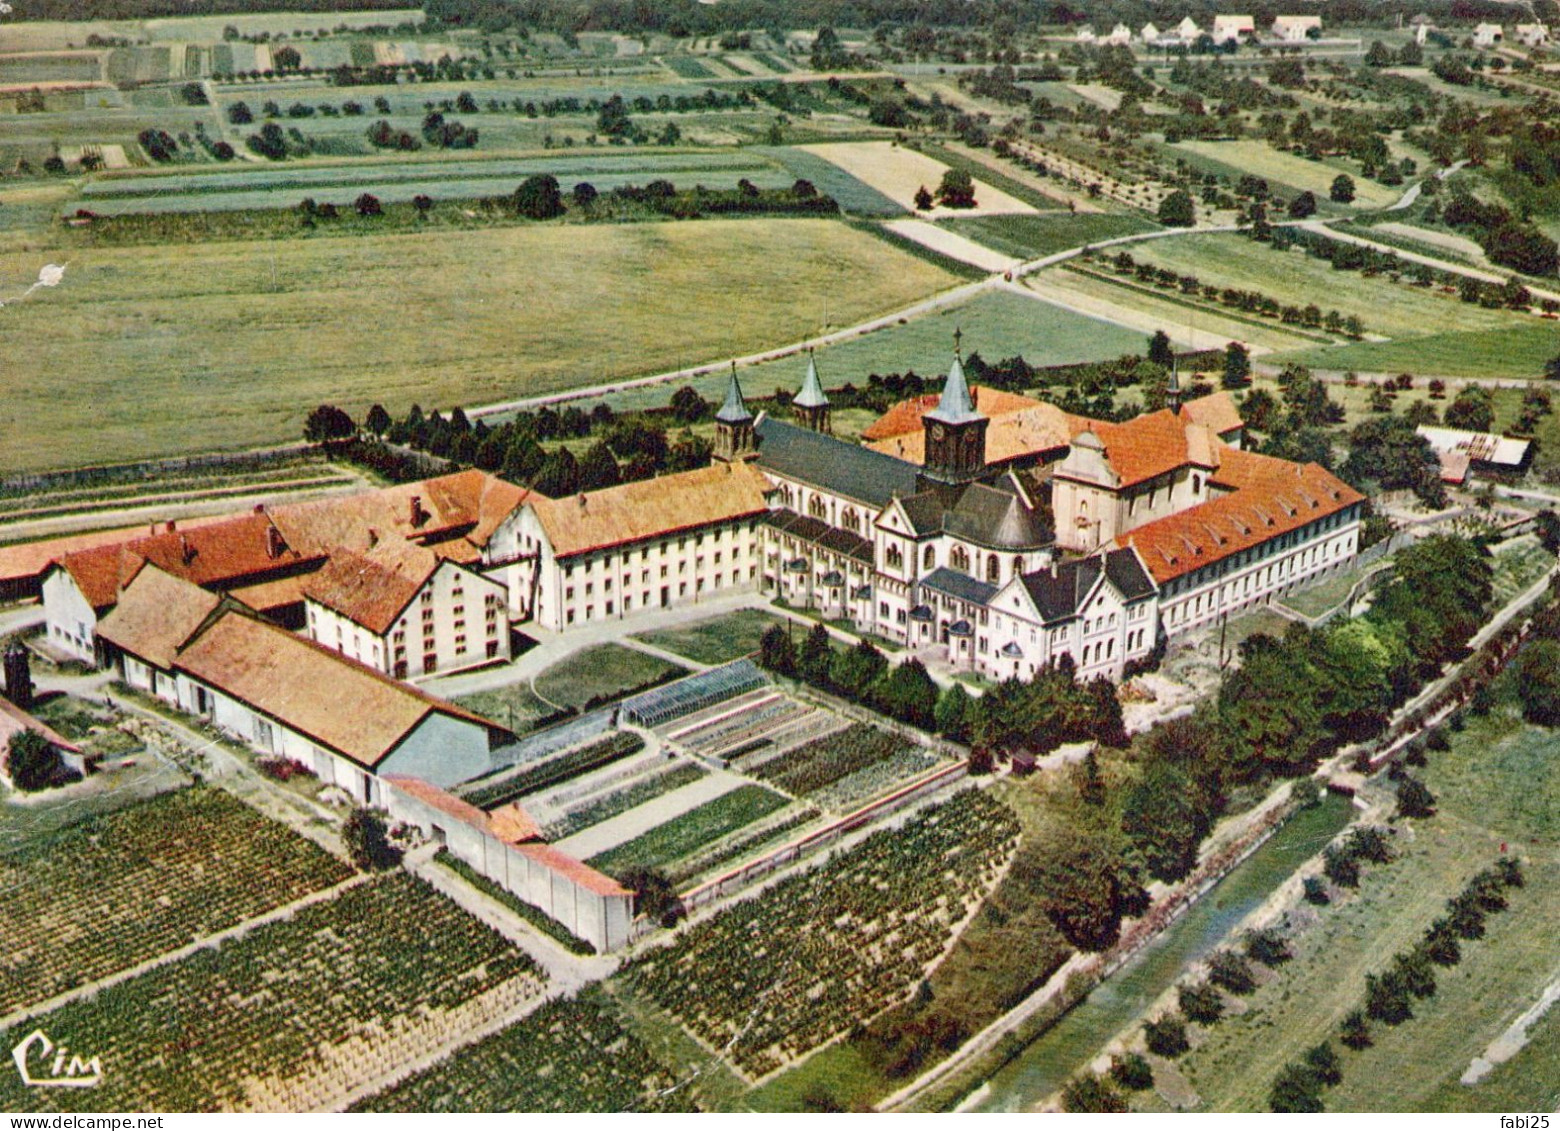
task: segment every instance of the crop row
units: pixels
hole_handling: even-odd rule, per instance
[[[932,768],[941,759],[923,748],[912,746],[857,770],[810,796],[809,800],[823,809],[841,813],[849,812]]]
[[[866,767],[891,757],[905,747],[905,740],[870,725],[857,723],[843,730],[805,744],[754,769],[755,775],[797,796],[805,796],[832,784]]]
[[[639,735],[629,732],[616,732],[591,744],[516,773],[472,791],[466,795],[466,801],[486,811],[526,795],[589,772],[644,749],[644,741]]]
[[[640,779],[622,788],[572,810],[546,828],[546,839],[552,841],[561,840],[581,830],[627,812],[666,793],[699,780],[708,773],[702,767],[686,762]]]
[[[628,969],[633,985],[669,1012],[708,1047],[722,1050],[735,1066],[753,1077],[765,1076],[901,999],[941,954],[972,901],[987,891],[1016,843],[1019,822],[1008,809],[979,790],[968,790],[919,814],[900,827],[877,832],[856,847],[686,930],[673,945],[655,950]]]
[[[448,1039],[475,1020],[466,1007],[482,1003],[512,1009],[543,984],[530,960],[503,937],[412,876],[399,872],[360,885],[212,948],[207,948],[60,1008],[2,1036],[8,1049],[36,1024],[57,1043],[102,1060],[106,1078],[96,1089],[27,1090],[13,1074],[0,1079],[0,1109],[26,1110],[44,1107],[200,1111],[327,1101],[361,1082],[391,1070],[421,1047]]]
[[[355,1111],[382,1112],[613,1112],[690,1110],[691,1096],[671,1090],[675,1081],[638,1038],[622,1028],[615,1017],[592,995],[549,1002],[526,1018],[424,1070],[353,1107]]]
[[[0,1012],[40,1001],[177,948],[350,877],[351,869],[311,842],[221,791],[198,787],[164,794],[129,808],[69,826],[56,835],[0,857],[0,889],[5,891],[5,912],[0,918]]]
[[[787,805],[789,798],[758,785],[745,785],[693,809],[625,843],[592,858],[588,863],[600,871],[616,876],[636,867],[659,867],[677,860],[721,837]]]

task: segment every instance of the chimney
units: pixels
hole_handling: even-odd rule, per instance
[[[1058,565],[1054,552],[1050,560],[1050,575],[1053,581],[1058,578]]]
[[[273,525],[266,525],[266,554],[269,559],[274,560],[280,557],[285,549],[285,543],[279,530]]]
[[[376,547],[379,539],[376,528],[369,528],[368,533],[368,543],[370,549]]]
[[[176,523],[173,519],[166,522],[165,527],[166,532],[171,533],[175,531],[176,527]]]
[[[415,495],[410,498],[410,523],[415,528],[423,524],[427,516],[422,506],[421,496]]]
[[[578,496],[578,503],[581,510],[586,509],[587,505],[586,493],[582,492]]]
[[[253,513],[258,514],[266,514],[266,507],[264,503],[257,503],[253,509]]]
[[[190,543],[186,534],[181,534],[180,538],[181,558],[185,566],[190,565],[196,556],[196,552]]]

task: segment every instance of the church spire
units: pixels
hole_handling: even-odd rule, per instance
[[[801,388],[792,401],[792,406],[800,423],[811,430],[832,435],[830,403],[824,391],[818,374],[813,350],[809,349],[809,359],[806,374]]]
[[[732,463],[752,457],[756,452],[755,419],[745,405],[738,380],[735,361],[733,361],[725,402],[716,414],[713,458],[726,463]]]
[[[960,345],[962,334],[956,329],[954,337],[954,359],[937,406],[923,415],[923,467],[925,476],[941,483],[966,483],[979,477],[986,470],[985,435],[989,419],[978,411],[964,372]]]

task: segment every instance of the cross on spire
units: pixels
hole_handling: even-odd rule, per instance
[[[956,325],[953,335],[956,355],[960,355],[961,348],[962,332],[961,328]]]

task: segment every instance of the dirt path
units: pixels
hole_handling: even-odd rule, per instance
[[[1475,1085],[1497,1066],[1512,1058],[1528,1043],[1530,1029],[1542,1018],[1560,997],[1560,977],[1556,977],[1546,988],[1535,1003],[1515,1020],[1512,1025],[1489,1045],[1482,1055],[1473,1060],[1458,1081],[1465,1085]]]

